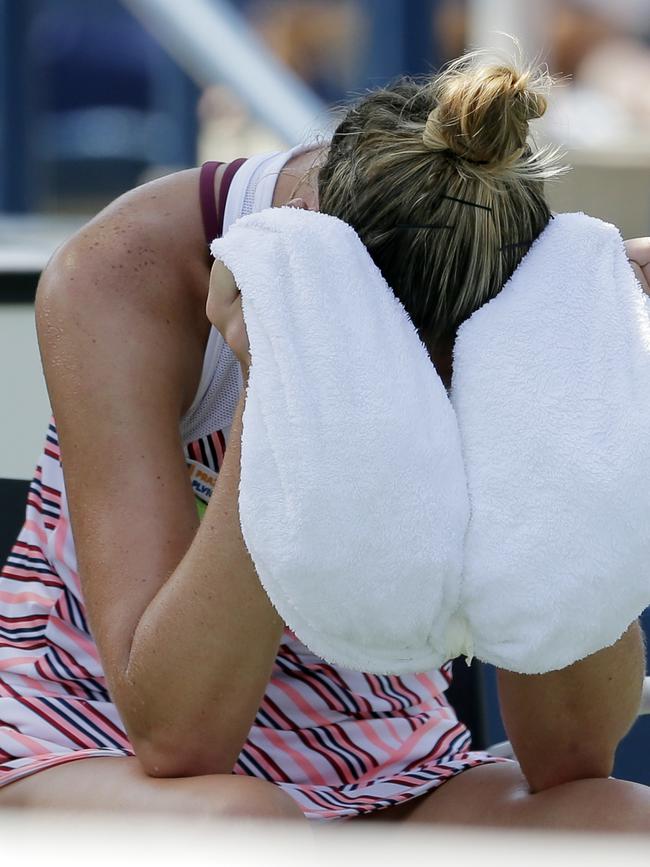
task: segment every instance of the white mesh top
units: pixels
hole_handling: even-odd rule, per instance
[[[217,329],[212,326],[207,343],[200,382],[194,401],[181,421],[180,430],[183,442],[187,443],[208,435],[217,430],[221,430],[227,439],[234,414],[243,386],[243,381],[238,360]],[[290,158],[316,146],[310,143],[299,145],[287,151],[267,153],[248,158],[234,175],[227,196],[224,214],[224,233],[240,217],[271,206],[278,174]]]

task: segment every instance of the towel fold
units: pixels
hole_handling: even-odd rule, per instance
[[[540,673],[565,666],[615,641],[650,601],[650,317],[616,228],[581,214],[558,215],[541,235],[501,293],[469,318],[457,332],[451,394],[447,393],[412,322],[351,227],[328,214],[276,207],[239,219],[211,250],[233,273],[240,290],[252,358],[243,423],[239,504],[242,533],[262,584],[281,617],[305,645],[327,661],[361,671],[398,674],[429,669],[463,653],[521,673]]]

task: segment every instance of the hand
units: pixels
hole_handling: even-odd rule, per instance
[[[644,292],[650,296],[650,237],[627,240],[625,246],[628,258],[630,260],[636,276]]]
[[[219,260],[215,260],[211,271],[208,298],[206,304],[206,314],[211,323],[215,326],[240,362],[245,377],[251,362],[249,341],[242,310],[241,295],[231,271]]]

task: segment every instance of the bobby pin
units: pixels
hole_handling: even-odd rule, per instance
[[[452,225],[423,224],[399,224],[392,228],[399,229],[444,229],[452,229],[456,227]]]
[[[528,247],[532,245],[532,241],[524,241],[522,242],[515,242],[510,244],[504,245],[500,248],[501,252],[509,248],[514,247],[521,247],[528,246]]]
[[[491,213],[493,209],[491,207],[480,204],[459,198],[442,194],[441,198],[467,205],[477,208],[485,210]]]

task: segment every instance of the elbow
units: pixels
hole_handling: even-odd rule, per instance
[[[588,745],[587,748],[579,746],[571,750],[559,750],[526,767],[522,766],[522,770],[529,785],[531,793],[535,794],[560,785],[587,779],[607,779],[613,772],[615,750],[603,746],[600,750],[594,748]]]
[[[192,747],[180,738],[164,743],[159,739],[145,739],[134,745],[134,750],[143,771],[148,777],[159,778],[180,778],[218,774],[231,774],[239,751],[232,758],[232,754],[218,749],[208,752],[202,744]]]

